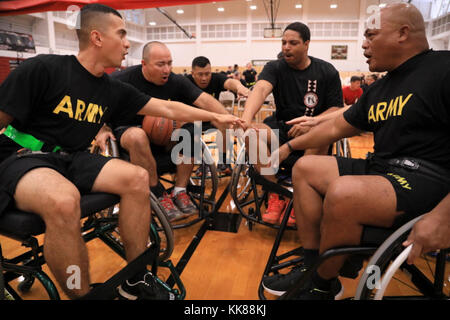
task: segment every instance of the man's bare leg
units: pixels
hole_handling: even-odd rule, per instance
[[[397,204],[396,195],[393,186],[386,178],[379,176],[342,176],[331,183],[326,191],[321,226],[320,253],[335,247],[344,246],[359,245],[361,240],[362,233],[364,225],[369,225],[389,228],[393,223],[395,219],[400,213],[396,209]],[[324,279],[330,279],[338,276],[340,270],[346,258],[345,256],[338,256],[325,261],[318,269],[318,275]]]
[[[80,231],[80,195],[78,189],[69,181],[53,169],[47,168],[38,168],[30,171],[20,179],[14,196],[17,208],[21,210],[36,213],[44,220],[46,227],[44,246],[44,253],[47,264],[65,293],[71,298],[82,296],[89,291],[89,262],[87,250]],[[66,282],[71,273],[66,272],[69,266],[78,266],[80,270],[80,288],[69,289]]]
[[[140,167],[118,159],[114,159],[105,164],[94,183],[92,190],[94,192],[105,192],[119,195],[121,198],[120,204],[119,225],[120,233],[125,249],[127,261],[130,262],[141,254],[146,250],[149,235],[151,218],[150,211],[150,195],[148,178],[148,174],[146,170]]]
[[[157,185],[159,180],[157,173],[157,166],[156,161],[152,153],[149,140],[144,130],[140,128],[136,127],[130,127],[125,131],[121,137],[120,143],[122,147],[128,151],[130,156],[130,162],[134,164],[138,165],[147,170],[149,177],[149,186],[153,187]]]

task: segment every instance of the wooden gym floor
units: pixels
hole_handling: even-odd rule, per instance
[[[237,232],[207,231],[206,232],[181,275],[181,279],[187,291],[186,300],[258,300],[258,286],[276,235],[276,230],[272,228],[258,224],[254,225],[251,232],[248,227],[246,222],[243,218]],[[96,239],[86,244],[89,251],[91,282],[103,282],[125,265],[124,261],[120,258],[100,240]],[[202,221],[188,228],[174,230],[175,238],[175,248],[171,258],[172,262],[176,265],[201,226]],[[372,150],[373,139],[371,134],[364,134],[349,139],[353,158],[364,158],[367,153]],[[4,256],[10,258],[24,251],[23,247],[16,241],[0,236],[0,241]],[[287,231],[279,248],[279,253],[298,247],[300,243],[295,231]],[[48,298],[40,283],[36,281],[30,292],[22,295],[23,299],[34,299],[39,300]],[[357,280],[340,278],[345,289],[344,297],[352,297],[356,289]],[[219,211],[224,212],[237,213],[236,209],[232,209],[231,197],[228,196]],[[217,199],[229,181],[228,177],[220,179]],[[392,295],[401,294],[410,289],[399,286],[393,288]],[[159,276],[163,279],[167,276],[163,270]],[[60,289],[61,299],[67,299]],[[39,242],[43,242],[43,236],[39,236]],[[47,267],[43,268],[52,277]],[[269,300],[276,298],[268,295]],[[448,295],[448,274],[447,276],[447,291]]]

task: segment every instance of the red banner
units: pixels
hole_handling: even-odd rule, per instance
[[[70,5],[76,5],[80,7],[90,3],[99,3],[107,5],[118,10],[151,8],[158,7],[165,7],[179,5],[187,5],[214,2],[210,0],[4,0],[0,2],[0,15],[17,15],[40,12],[51,11],[66,11]],[[229,1],[227,0],[215,0],[218,1]]]

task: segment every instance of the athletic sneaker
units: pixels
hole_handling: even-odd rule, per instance
[[[191,200],[188,194],[184,191],[180,191],[175,195],[172,194],[172,200],[173,198],[175,204],[186,216],[188,215],[197,214],[198,210],[194,203]]]
[[[165,288],[162,284],[157,281],[151,272],[147,272],[144,276],[143,280],[134,283],[130,283],[128,279],[125,283],[118,287],[119,298],[127,300],[175,300],[175,295],[167,290],[169,288]]]
[[[299,281],[302,276],[308,269],[302,263],[301,265],[297,265],[292,268],[287,274],[277,274],[270,276],[265,276],[262,281],[262,285],[265,290],[269,293],[277,296],[281,296],[294,285]]]
[[[278,194],[274,193],[269,193],[268,205],[265,211],[262,216],[263,221],[268,223],[277,224],[280,218],[282,212],[286,204],[287,203],[283,200],[279,198]]]
[[[330,290],[326,291],[327,290],[322,290],[318,288],[314,285],[312,281],[307,282],[304,289],[300,290],[300,294],[292,299],[295,300],[337,300],[343,295],[344,289],[340,281],[336,278],[332,282]]]
[[[158,197],[158,201],[164,209],[168,217],[170,222],[176,221],[185,218],[187,215],[178,209],[173,202],[171,197],[165,192],[159,199]]]
[[[289,219],[288,217],[287,226],[288,226],[292,227],[296,225],[296,221],[293,207],[290,212]],[[278,225],[279,224],[281,224],[285,214],[286,210],[286,208],[281,215],[279,219]]]
[[[222,163],[217,165],[217,169],[219,174],[227,176],[231,175],[231,174],[233,170],[230,164],[224,164]]]

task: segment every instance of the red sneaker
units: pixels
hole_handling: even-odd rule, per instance
[[[290,212],[290,214],[287,222],[287,226],[288,226],[292,227],[296,225],[296,222],[295,215],[293,207]],[[283,212],[280,217],[278,223],[279,224],[281,224],[285,214],[286,210],[283,210]]]
[[[273,193],[269,193],[268,205],[265,212],[262,216],[262,220],[265,222],[274,224],[278,222],[281,214],[286,204],[285,200],[279,199],[279,198],[278,194]]]

